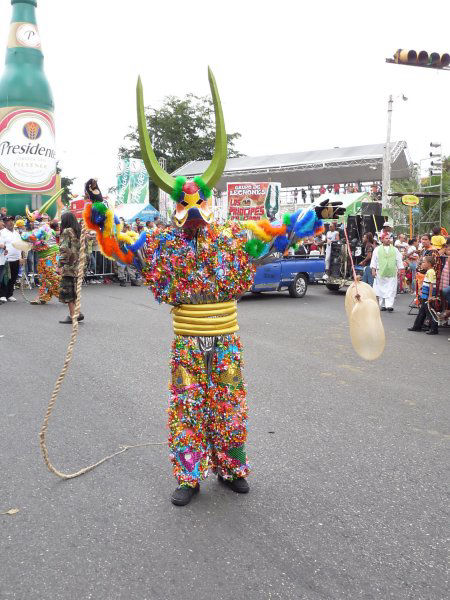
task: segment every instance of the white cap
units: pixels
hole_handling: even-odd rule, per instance
[[[388,227],[392,228],[393,226],[393,222],[389,219],[384,222],[383,227]]]

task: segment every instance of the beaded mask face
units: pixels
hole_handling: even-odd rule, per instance
[[[212,193],[203,183],[199,177],[194,181],[185,182],[184,178],[180,178],[182,185],[180,191],[175,198],[177,203],[173,220],[174,224],[178,227],[188,227],[199,226],[205,223],[211,223],[213,220],[213,214],[208,199]],[[176,196],[173,192],[172,197]]]
[[[137,86],[137,110],[139,135],[142,158],[152,181],[161,189],[167,192],[177,204],[173,221],[176,226],[185,228],[212,222],[213,216],[208,200],[211,194],[211,189],[219,180],[225,167],[227,151],[227,140],[221,104],[215,80],[212,71],[208,68],[208,76],[214,105],[216,124],[216,134],[214,154],[210,164],[201,177],[195,177],[193,181],[187,182],[185,177],[174,177],[166,172],[160,165],[154,152],[147,129],[142,86],[140,77]]]

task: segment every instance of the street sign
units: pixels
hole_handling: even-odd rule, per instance
[[[407,206],[415,206],[420,203],[419,202],[419,198],[417,196],[413,195],[406,195],[402,196],[402,203]]]

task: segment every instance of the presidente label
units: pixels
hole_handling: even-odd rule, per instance
[[[12,110],[0,119],[0,182],[10,189],[31,192],[47,191],[54,187],[56,180],[55,130],[52,116],[45,112],[30,108]]]
[[[39,32],[35,24],[24,22],[15,22],[11,24],[11,26],[8,41],[8,48],[18,47],[22,47],[36,49],[41,49],[41,42]]]

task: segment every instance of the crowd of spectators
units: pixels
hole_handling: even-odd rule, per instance
[[[402,268],[397,269],[397,293],[411,293],[414,297],[409,308],[416,308],[420,311],[410,331],[420,331],[424,329],[431,334],[438,334],[438,324],[447,325],[450,317],[450,289],[449,274],[450,238],[442,235],[440,226],[434,227],[432,233],[425,233],[418,237],[407,238],[402,232],[395,237],[390,226],[385,226],[377,240],[370,232],[364,235],[364,258],[358,265],[364,267],[363,281],[373,286],[376,273],[372,259],[379,242],[387,239],[398,251]]]
[[[422,305],[433,308],[424,317],[434,316],[434,320],[444,322],[450,318],[450,295],[449,272],[450,238],[442,235],[440,227],[434,227],[433,232],[410,238],[402,233],[394,235],[391,225],[387,222],[379,234],[366,233],[363,238],[361,257],[356,262],[362,269],[362,281],[373,286],[375,273],[372,262],[374,251],[388,235],[391,244],[399,251],[403,268],[397,270],[397,293],[411,293],[414,297],[413,303],[421,310],[421,319],[425,311],[421,309]],[[14,240],[19,240],[22,233],[48,224],[53,232],[58,244],[61,224],[56,220],[51,220],[47,214],[42,215],[38,221],[30,222],[22,217],[13,217],[6,214],[6,208],[0,208],[0,303],[15,302],[14,291],[19,276],[23,268],[31,281],[38,285],[37,264],[36,252],[29,251],[25,261],[22,254],[13,244]],[[139,275],[133,267],[127,267],[108,261],[108,266],[105,270],[105,260],[97,250],[95,232],[86,232],[86,280],[99,281],[117,280],[124,287],[129,280],[132,286],[140,285]],[[319,236],[306,238],[299,243],[289,248],[288,253],[297,256],[325,256],[326,268],[332,242],[343,238],[342,226],[331,224],[327,232]],[[122,219],[123,231],[134,230],[137,234],[167,227],[160,220],[142,222],[138,217],[133,223],[129,224]],[[424,282],[428,297],[424,300],[423,295]]]
[[[374,235],[369,232],[363,235],[361,254],[355,260],[363,282],[373,286],[376,273],[372,260],[375,249],[381,245],[383,239],[387,236],[394,247],[399,252],[402,268],[396,270],[397,283],[396,294],[412,294],[410,309],[419,309],[420,319],[426,313],[426,329],[436,332],[438,323],[445,325],[450,318],[450,291],[449,274],[450,238],[442,234],[439,226],[434,227],[431,233],[410,237],[403,233],[396,234],[388,221],[379,233]],[[344,239],[343,227],[331,224],[327,232],[319,236],[307,238],[287,250],[287,254],[299,256],[325,256],[325,267],[328,272],[330,251],[332,242]],[[421,307],[430,307],[428,313]],[[424,288],[428,296],[424,298]],[[412,330],[419,330],[413,327]]]
[[[28,287],[39,286],[41,282],[38,272],[38,253],[31,249],[26,256],[14,246],[14,242],[19,242],[23,233],[39,229],[44,225],[48,225],[53,232],[56,243],[60,243],[60,221],[50,218],[48,214],[41,215],[34,221],[30,221],[21,216],[11,216],[7,214],[7,209],[3,206],[0,210],[0,305],[9,302],[15,302],[14,290],[18,287],[20,276],[25,273]],[[85,282],[110,282],[116,280],[123,286],[127,285],[128,280],[134,286],[140,285],[139,275],[133,267],[125,267],[103,257],[97,247],[96,236],[95,232],[86,231],[86,253]],[[121,218],[124,232],[132,230],[139,234],[144,231],[149,233],[157,229],[162,230],[166,226],[159,220],[142,222],[138,217],[133,223],[128,224]]]
[[[314,186],[310,185],[303,188],[297,188],[291,189],[291,193],[295,205],[301,200],[304,203],[314,203],[314,200],[325,194],[333,194],[335,195],[357,193],[369,193],[375,198],[381,196],[382,187],[381,183],[375,182],[369,183],[351,182],[342,184],[338,183],[318,186]]]

